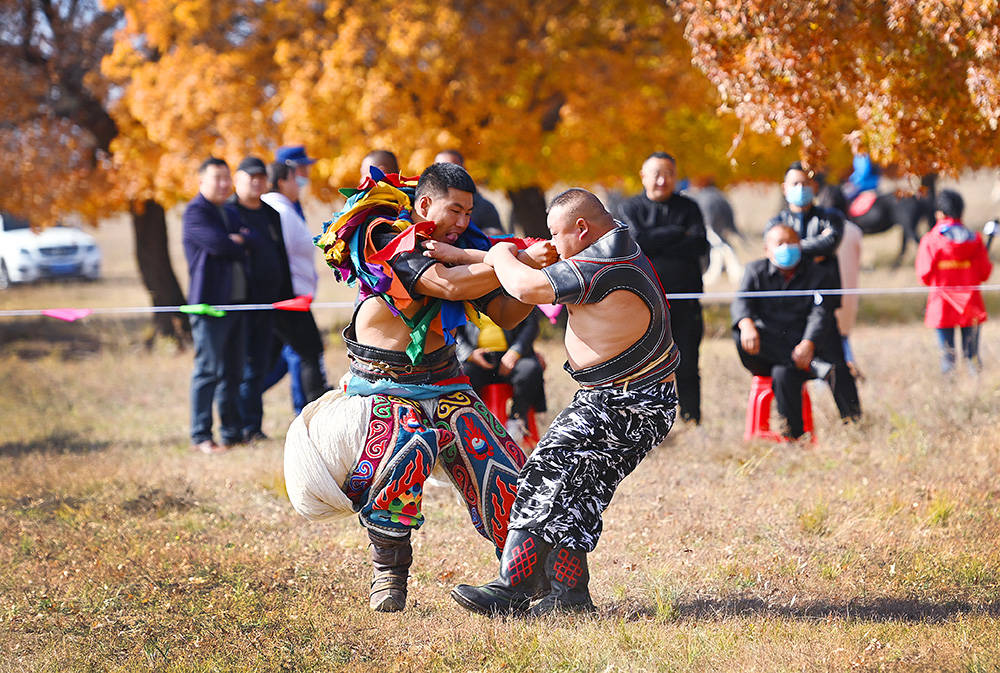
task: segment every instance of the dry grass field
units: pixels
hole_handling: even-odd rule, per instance
[[[216,457],[191,454],[187,440],[190,352],[140,347],[145,320],[92,317],[73,325],[46,319],[0,319],[0,671],[795,671],[1000,671],[1000,326],[988,322],[982,334],[984,373],[941,379],[932,334],[920,325],[920,303],[884,302],[899,313],[881,325],[871,310],[852,341],[867,378],[859,387],[866,416],[860,426],[840,426],[828,390],[810,383],[819,441],[814,445],[745,444],[741,431],[749,382],[718,319],[702,350],[704,425],[678,428],[624,483],[606,516],[605,533],[591,560],[596,615],[492,621],[466,613],[447,597],[455,582],[491,579],[497,563],[448,488],[428,488],[425,509],[429,521],[416,537],[407,611],[389,616],[367,611],[367,539],[355,521],[311,525],[293,512],[284,494],[281,439],[291,419],[287,385],[280,385],[265,396],[265,430],[272,439]],[[106,281],[85,285],[46,284],[0,294],[0,307],[93,306],[145,299],[132,270],[127,227],[119,223],[99,232],[108,261]],[[573,392],[572,381],[559,370],[561,343],[544,340],[550,406],[558,411]],[[913,272],[888,270],[875,259],[862,284],[911,285]],[[345,369],[344,351],[331,329],[325,361],[333,379]],[[873,242],[871,255],[889,255],[898,239]],[[330,329],[345,317],[329,310],[317,316]],[[320,300],[341,298],[327,285]]]

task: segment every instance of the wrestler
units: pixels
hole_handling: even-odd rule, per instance
[[[459,249],[465,246],[488,248],[489,240],[468,223],[475,186],[465,170],[453,164],[436,164],[426,169],[417,182],[375,169],[357,190],[346,190],[347,204],[327,225],[317,242],[340,279],[360,286],[358,306],[342,335],[350,358],[350,375],[345,390],[329,393],[306,408],[293,423],[286,439],[285,472],[288,495],[297,511],[313,520],[357,513],[370,538],[373,569],[369,606],[376,611],[399,611],[405,607],[407,575],[412,559],[410,532],[423,524],[421,501],[423,482],[437,464],[461,492],[476,530],[501,550],[505,542],[507,521],[524,455],[471,389],[455,355],[454,330],[483,311],[501,325],[515,326],[532,309],[503,293],[492,267],[482,263],[449,266],[424,254],[424,241],[441,241]],[[555,260],[554,248],[546,242],[535,245],[521,257],[532,265]]]
[[[596,547],[602,528],[602,515],[622,479],[633,471],[644,456],[664,439],[673,425],[677,401],[673,375],[680,357],[672,338],[664,292],[651,265],[625,227],[613,220],[596,196],[583,189],[569,189],[554,199],[548,212],[548,226],[561,261],[539,270],[520,263],[511,244],[499,243],[488,252],[484,260],[493,266],[505,290],[525,304],[565,303],[570,311],[565,341],[568,358],[565,368],[581,386],[568,406],[554,420],[521,472],[497,579],[483,586],[459,585],[451,596],[466,609],[486,614],[523,612],[538,616],[557,610],[594,610],[588,587],[587,553]],[[529,610],[530,600],[548,582],[549,592]]]

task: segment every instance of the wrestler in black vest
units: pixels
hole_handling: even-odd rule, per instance
[[[616,221],[617,226],[579,254],[542,269],[555,291],[555,303],[566,304],[597,303],[616,290],[627,290],[637,295],[648,307],[651,315],[648,329],[639,340],[608,361],[574,371],[567,362],[564,367],[578,383],[586,387],[621,386],[637,387],[661,381],[677,368],[680,354],[672,338],[667,304],[664,291],[648,258],[644,255],[624,224]]]

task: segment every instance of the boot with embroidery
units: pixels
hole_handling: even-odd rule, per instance
[[[370,592],[370,609],[380,612],[397,612],[403,610],[406,602],[408,571],[412,562],[412,551],[409,533],[404,537],[394,537],[383,535],[369,529],[369,534],[373,573]]]
[[[589,574],[586,553],[556,546],[549,554],[545,564],[545,571],[551,587],[549,593],[530,609],[529,616],[540,616],[556,612],[588,612],[596,610],[589,593]]]
[[[528,608],[531,600],[546,590],[544,566],[545,560],[551,547],[543,539],[524,530],[509,530],[500,560],[500,576],[495,580],[483,586],[459,585],[451,591],[452,598],[466,609],[483,614],[494,615],[522,612]]]

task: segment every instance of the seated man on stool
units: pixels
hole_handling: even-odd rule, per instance
[[[519,444],[527,434],[528,411],[544,412],[546,408],[543,378],[543,367],[532,346],[539,332],[538,316],[540,312],[536,307],[526,319],[510,330],[503,330],[485,316],[481,316],[481,325],[477,326],[470,321],[456,332],[456,353],[465,375],[469,377],[473,389],[479,394],[486,385],[494,383],[509,383],[512,388],[512,403],[506,430]]]
[[[739,297],[733,303],[731,309],[736,345],[743,365],[755,376],[770,376],[778,410],[787,422],[782,434],[793,439],[803,435],[801,388],[807,379],[818,378],[828,381],[838,397],[847,402],[841,412],[844,420],[857,420],[862,414],[854,380],[847,367],[833,312],[840,306],[839,296],[813,293],[794,296]],[[802,256],[797,233],[790,226],[778,224],[765,233],[765,258],[748,263],[739,291],[743,293],[775,291],[808,291],[838,288],[838,280],[829,268]]]

